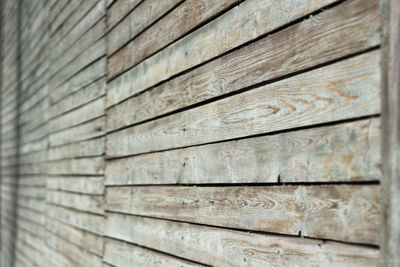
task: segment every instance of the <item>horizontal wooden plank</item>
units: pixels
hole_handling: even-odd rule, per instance
[[[195,66],[256,38],[288,23],[336,1],[334,0],[324,0],[302,1],[293,6],[290,0],[280,1],[279,3],[268,0],[249,0],[225,13],[216,19],[185,37],[134,67],[110,83],[108,106],[115,104],[129,96],[135,94],[187,69]],[[124,63],[122,68],[113,69],[108,67],[107,77],[110,79],[115,77],[123,71],[127,70],[131,65]]]
[[[105,239],[104,252],[103,260],[115,266],[140,266],[155,267],[164,266],[179,267],[200,266],[204,266],[199,264],[189,262],[184,260],[160,253],[124,242],[118,241],[111,239]]]
[[[106,185],[153,184],[249,183],[267,183],[288,182],[365,181],[382,179],[380,149],[380,118],[335,125],[260,137],[194,147],[107,161],[105,167]]]
[[[107,28],[108,30],[115,26],[115,25],[142,1],[143,0],[119,0],[114,3],[107,11]]]
[[[162,1],[154,0],[146,0],[139,5],[109,32],[107,34],[108,55],[111,55],[130,40],[138,35],[150,25],[182,1],[183,0],[166,0]],[[108,19],[114,16],[113,12],[115,11],[112,7],[108,14]],[[176,19],[184,20],[183,12],[179,17],[175,15]],[[170,24],[176,29],[178,30],[177,25]],[[171,31],[165,32],[164,30],[164,35]],[[111,27],[113,23],[109,21]],[[191,12],[191,10],[187,10],[187,12]],[[159,38],[163,38],[160,34]],[[116,4],[120,6],[120,3]],[[196,19],[194,16],[192,19]]]
[[[195,104],[263,82],[281,77],[288,74],[306,69],[331,60],[337,59],[379,44],[379,31],[380,25],[379,14],[376,1],[368,4],[360,4],[356,1],[349,1],[344,3],[258,41],[250,45],[212,61],[200,67],[127,100],[111,108],[107,113],[107,125],[109,130],[113,130],[159,116],[175,110]]]
[[[307,239],[249,233],[169,221],[117,214],[108,214],[106,218],[105,235],[161,251],[205,264],[216,266],[276,266],[276,262],[281,266],[377,266],[379,255],[378,249]]]
[[[374,51],[369,53],[358,56],[277,82],[192,109],[133,127],[109,134],[106,143],[107,156],[116,157],[218,141],[258,134],[279,131],[293,128],[375,114],[380,113],[380,92],[379,51]]]
[[[60,86],[54,89],[49,92],[49,98],[51,103],[55,103],[59,101],[63,98],[77,91],[82,88],[103,77],[105,73],[106,63],[106,59],[107,58],[103,57],[92,64]]]
[[[58,116],[72,109],[76,108],[96,99],[101,96],[105,95],[106,85],[105,78],[100,78],[100,79],[92,83],[70,95],[62,99],[55,105],[51,105],[49,108],[49,113],[51,118]]]
[[[379,215],[380,197],[378,185],[365,186],[345,185],[336,185],[334,186],[273,186],[251,187],[175,187],[171,186],[155,187],[113,187],[107,188],[106,197],[106,206],[107,210],[139,215],[226,227],[320,238],[379,245]]]
[[[88,49],[94,43],[103,36],[105,31],[106,25],[105,18],[102,18],[91,28],[81,36],[80,36],[78,40],[73,43],[70,47],[66,48],[65,52],[59,57],[55,61],[51,62],[48,70],[50,74],[49,77],[51,77],[61,69],[72,60],[84,51]]]
[[[105,140],[103,136],[102,138],[93,139],[76,143],[68,144],[64,146],[59,146],[51,148],[45,152],[48,152],[48,160],[55,160],[73,158],[89,157],[98,156],[102,156],[104,153]]]
[[[103,237],[93,234],[89,232],[80,230],[69,225],[61,222],[52,218],[48,218],[46,222],[46,228],[53,233],[66,240],[64,242],[69,242],[76,245],[86,248],[87,250],[100,256],[102,255],[103,247]]]
[[[102,215],[104,214],[103,203],[103,196],[84,195],[84,194],[66,192],[47,190],[46,193],[46,199],[48,203],[51,203],[65,207],[83,211],[85,211]],[[74,180],[70,180],[71,182]]]
[[[105,133],[105,119],[106,118],[102,117],[87,123],[70,128],[56,133],[50,134],[48,140],[51,147],[87,140],[89,139],[103,136]]]
[[[49,126],[49,130],[52,132],[56,132],[88,121],[95,119],[104,115],[105,111],[104,109],[105,105],[105,97],[101,97],[86,105],[84,105],[76,109],[57,117],[52,119],[48,122]]]
[[[148,29],[126,45],[109,58],[108,67],[113,72],[117,72],[119,68],[123,71],[127,67],[131,67],[178,39],[198,26],[222,12],[231,6],[239,2],[238,0],[187,0],[153,25]],[[109,40],[115,40],[116,44],[109,42],[111,47],[109,52],[113,52],[121,46],[120,43],[124,44],[126,39],[121,41],[117,36],[124,36],[128,35],[117,33],[115,37],[111,31]],[[128,27],[129,25],[124,26],[122,22],[120,27]],[[136,10],[140,11],[141,4]],[[137,17],[144,17],[133,14]],[[174,0],[175,3],[180,1]],[[168,9],[161,9],[165,11]],[[148,2],[147,0],[143,5]]]
[[[93,214],[87,213],[58,206],[50,204],[48,204],[47,212],[47,216],[51,218],[56,219],[60,221],[68,224],[77,228],[99,235],[103,235],[104,229],[104,216]]]
[[[83,248],[70,243],[63,239],[51,233],[47,232],[46,235],[46,242],[49,246],[58,251],[65,256],[70,259],[71,259],[74,264],[73,266],[80,266],[84,267],[89,266],[100,266],[102,259],[97,255],[90,253]]]
[[[67,177],[64,176],[60,177],[54,176],[52,177],[48,177],[46,181],[46,185],[48,189],[59,190],[72,192],[83,193],[81,194],[104,195],[104,177],[79,177],[75,176]]]
[[[79,175],[100,175],[104,173],[104,162],[103,157],[92,157],[90,158],[69,159],[65,160],[53,161],[47,164],[47,168],[48,174],[55,175],[70,175],[74,174]]]

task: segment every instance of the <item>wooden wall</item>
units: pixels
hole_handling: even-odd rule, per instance
[[[1,139],[1,266],[375,266],[379,265],[380,225],[381,135],[381,23],[378,0],[91,0],[4,0],[2,6]]]

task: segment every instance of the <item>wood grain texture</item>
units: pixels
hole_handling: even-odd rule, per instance
[[[253,230],[328,239],[371,244],[379,244],[379,186],[344,186],[273,186],[251,187],[158,187],[113,187],[107,188],[106,199],[106,210],[158,218],[163,218],[196,223],[248,230]]]
[[[160,18],[171,9],[181,2],[183,0],[166,0],[162,1],[154,0],[146,0],[139,5],[107,34],[108,55],[111,55],[132,39],[145,30],[143,34],[147,34],[149,31],[148,27]],[[180,14],[176,19],[185,19],[184,14]],[[161,33],[165,34],[169,33],[171,28],[165,28],[169,30]],[[173,28],[179,28],[178,25],[170,24]],[[157,26],[153,25],[151,28],[159,28],[156,22]],[[164,38],[160,35],[157,35],[158,38]],[[109,18],[113,15],[109,13]],[[194,16],[192,19],[196,19]]]
[[[48,124],[51,132],[55,132],[72,127],[73,126],[78,125],[83,123],[100,117],[104,115],[105,109],[104,111],[105,103],[105,97],[101,97],[91,102],[78,108],[53,119],[49,120]]]
[[[384,179],[382,179],[382,212],[381,222],[383,222],[382,229],[381,248],[382,246],[381,261],[382,266],[400,266],[400,257],[399,253],[400,249],[400,178],[400,112],[400,81],[399,77],[400,67],[400,5],[399,1],[385,0],[381,0],[381,6],[383,30],[382,59],[381,69],[382,73],[382,117],[383,121],[382,134],[382,154]]]
[[[47,190],[46,195],[46,200],[47,202],[65,207],[88,212],[102,215],[104,214],[103,207],[103,197],[101,196],[85,195],[77,193],[66,192]]]
[[[156,84],[187,69],[195,66],[256,38],[288,23],[334,2],[336,2],[332,0],[295,1],[291,0],[279,1],[279,2],[268,0],[249,0],[225,13],[216,19],[192,33],[181,39],[177,42],[139,64],[112,81],[109,88],[107,106],[111,106],[132,95]],[[107,75],[109,79],[113,78],[120,74],[121,70],[114,70],[109,68]]]
[[[50,219],[55,219],[68,224],[74,227],[96,234],[100,236],[103,235],[104,229],[104,216],[100,215],[92,214],[70,209],[50,204],[48,204],[47,215]]]
[[[308,72],[224,99],[150,122],[109,134],[106,143],[107,156],[116,157],[218,141],[252,135],[277,131],[293,128],[375,114],[380,113],[380,96],[379,53],[375,51]]]
[[[68,144],[64,146],[59,146],[47,149],[48,155],[47,160],[56,160],[74,158],[88,157],[97,156],[102,156],[104,153],[105,142],[104,137],[102,138],[93,139],[76,143]]]
[[[105,78],[100,78],[100,79],[88,85],[66,97],[62,99],[55,105],[51,105],[49,108],[49,117],[53,118],[62,114],[72,109],[79,107],[100,97],[105,95],[106,85]]]
[[[74,174],[79,175],[99,175],[103,174],[104,164],[103,157],[92,157],[90,158],[69,159],[63,160],[53,161],[47,164],[47,168],[48,174],[57,175],[70,175]]]
[[[107,10],[107,31],[113,27],[124,17],[141,2],[143,1],[141,0],[117,0],[119,1],[115,1],[113,5]]]
[[[81,72],[74,76],[65,83],[49,92],[50,100],[52,104],[59,101],[63,98],[77,91],[82,88],[103,77],[105,72],[106,64],[106,59],[107,58],[103,57],[92,64]]]
[[[104,251],[104,255],[103,260],[115,266],[144,266],[153,267],[164,266],[181,267],[200,266],[204,266],[204,265],[193,263],[167,255],[160,253],[124,242],[118,241],[111,239],[106,238],[105,241]]]
[[[213,17],[239,1],[237,0],[187,0],[167,15],[122,48],[109,58],[108,67],[111,70],[110,73],[121,72],[137,64],[149,56],[176,40],[190,31]],[[114,36],[110,35],[110,39],[116,39]],[[176,30],[171,31],[172,27]]]
[[[107,161],[105,167],[106,185],[163,184],[240,183],[277,183],[279,177],[281,182],[311,182],[380,180],[382,176],[380,151],[380,119],[362,121],[268,136],[194,147]]]
[[[66,176],[59,177],[55,176],[51,176],[46,179],[46,185],[48,189],[59,190],[78,193],[94,195],[104,195],[104,177],[84,177],[70,176],[64,177]]]
[[[112,107],[107,113],[107,129],[113,130],[149,119],[241,89],[266,81],[278,78],[288,74],[306,69],[324,62],[343,57],[379,44],[379,29],[380,25],[377,1],[371,1],[361,4],[357,1],[348,1],[292,26],[269,36],[241,49],[214,60],[181,76],[175,78],[139,95]]]
[[[84,247],[93,253],[100,256],[102,255],[103,245],[103,237],[72,227],[69,225],[61,222],[55,219],[48,219],[46,223],[46,229],[53,233],[57,235],[62,238],[67,242],[69,242],[79,246]]]
[[[298,238],[292,238],[280,236],[265,235],[234,231],[197,225],[117,214],[109,214],[106,218],[105,235],[182,257],[205,264],[216,266],[296,266],[378,266],[379,251],[375,249],[322,241]]]
[[[49,134],[48,142],[50,146],[55,147],[53,146],[63,145],[71,143],[90,139],[102,136],[105,134],[105,119],[106,118],[102,117],[87,123],[70,128],[56,133]]]

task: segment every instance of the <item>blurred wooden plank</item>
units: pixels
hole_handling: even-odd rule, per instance
[[[381,65],[382,79],[382,149],[381,151],[382,155],[384,179],[382,179],[382,212],[381,248],[382,250],[381,256],[382,266],[400,266],[400,260],[400,167],[400,106],[400,80],[399,76],[400,68],[400,2],[393,0],[381,0],[382,23],[383,28],[382,35],[382,61]]]
[[[113,28],[107,34],[108,55],[111,55],[128,42],[139,34],[149,26],[182,1],[183,0],[166,0],[162,1],[154,0],[145,0],[139,5]],[[162,34],[168,34],[175,31],[171,31],[172,27],[178,30],[177,24],[170,24],[168,30],[169,31],[162,31]],[[115,11],[112,7],[108,14],[109,23],[110,23],[110,19],[113,20],[114,12]],[[187,14],[182,13],[174,18],[184,21]],[[158,28],[162,25],[158,24],[154,25],[150,28]],[[191,17],[192,20],[198,19],[195,17]],[[142,35],[149,31],[148,28]],[[127,12],[124,10],[118,10],[121,12]],[[163,38],[160,34],[157,38]],[[190,9],[186,12],[193,12]],[[122,3],[116,3],[117,6]],[[111,28],[113,23],[111,20]]]
[[[106,206],[107,210],[131,214],[225,227],[285,234],[378,245],[379,241],[379,200],[380,193],[378,185],[359,186],[353,185],[337,185],[333,186],[280,186],[234,187],[179,187],[171,186],[141,187],[108,187],[106,194]]]
[[[104,253],[103,260],[115,266],[138,266],[155,267],[164,266],[181,267],[200,266],[204,265],[189,262],[184,260],[160,253],[124,242],[118,241],[112,239],[106,238],[105,240]]]
[[[119,131],[109,134],[107,138],[106,149],[108,157],[117,157],[180,147],[195,145],[241,137],[290,129],[294,128],[376,114],[380,112],[380,97],[379,52],[374,51],[270,84],[208,104]]]
[[[372,248],[300,238],[257,234],[176,222],[118,214],[108,214],[106,218],[105,235],[188,259],[201,263],[216,266],[241,266],[245,265],[252,266],[292,266],[296,265],[303,266],[378,266],[379,250]]]
[[[68,177],[62,176],[63,177],[52,176],[47,179],[46,183],[48,189],[59,190],[73,192],[85,194],[98,195],[104,195],[104,177],[82,177],[72,176]]]
[[[68,208],[72,208],[74,209],[102,215],[104,214],[103,207],[103,196],[86,195],[77,193],[65,192],[60,191],[46,190],[46,198],[47,202],[58,205]],[[72,181],[74,180],[69,180]]]
[[[115,1],[113,5],[107,10],[107,31],[111,29],[113,27],[124,17],[133,9],[140,3],[143,1],[141,0],[117,0],[119,1]]]
[[[107,124],[108,130],[113,130],[149,119],[195,104],[263,82],[274,79],[318,65],[371,47],[380,43],[379,32],[380,25],[378,9],[366,4],[361,5],[356,1],[350,1],[334,7],[290,27],[269,36],[245,47],[210,62],[183,75],[173,79],[111,108],[107,113]]]
[[[97,137],[103,136],[105,133],[104,129],[105,127],[105,119],[106,118],[102,117],[87,123],[58,132],[57,133],[49,134],[49,145],[52,147],[60,145],[63,145],[75,142],[86,140]]]
[[[74,175],[72,174],[81,175],[100,175],[104,173],[104,162],[103,157],[95,157],[75,159],[69,159],[63,160],[53,161],[47,165],[48,174],[53,175]]]
[[[93,139],[76,143],[68,144],[64,146],[60,146],[54,147],[48,149],[48,160],[56,160],[72,158],[90,157],[95,156],[102,156],[104,153],[105,141],[104,137],[101,138]]]

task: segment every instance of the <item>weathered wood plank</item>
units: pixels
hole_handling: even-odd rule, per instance
[[[109,134],[106,143],[107,156],[115,157],[218,141],[252,135],[277,131],[316,124],[375,114],[380,113],[380,96],[379,53],[374,51],[308,72],[224,99],[150,122]]]
[[[71,109],[79,107],[100,97],[101,96],[105,95],[106,85],[105,78],[101,78],[85,87],[60,100],[56,105],[51,105],[49,108],[49,116],[52,118],[60,115],[66,112]]]
[[[113,27],[124,17],[141,2],[143,1],[141,0],[117,0],[107,11],[107,31],[111,29]]]
[[[52,119],[48,121],[49,127],[50,132],[56,132],[73,126],[78,125],[91,120],[95,119],[104,115],[105,109],[105,97],[101,97],[92,102],[82,106],[74,110]]]
[[[154,187],[113,187],[107,188],[106,199],[106,206],[107,210],[151,217],[170,219],[217,226],[286,234],[379,245],[379,218],[380,190],[378,185],[365,186],[334,185],[336,186],[273,186],[251,187],[176,187],[172,186]]]
[[[84,194],[65,192],[60,191],[46,190],[46,198],[47,202],[69,208],[72,208],[78,210],[85,211],[102,215],[104,214],[103,207],[103,196],[83,195]],[[69,180],[72,182],[74,180]]]
[[[68,144],[70,143],[77,142],[103,136],[105,133],[104,129],[105,127],[105,119],[106,118],[102,117],[88,123],[64,130],[56,133],[50,134],[48,140],[51,147]]]
[[[92,157],[88,158],[72,159],[53,161],[47,164],[47,168],[48,174],[55,175],[70,175],[74,174],[79,175],[100,175],[104,173],[104,162],[103,157]]]
[[[94,43],[104,35],[106,25],[105,18],[102,18],[91,28],[81,36],[80,36],[78,40],[74,42],[71,46],[67,48],[63,54],[50,64],[48,72],[50,73],[49,77],[51,77],[63,67],[67,64],[77,56],[87,49]]]
[[[105,240],[103,260],[115,266],[140,266],[155,267],[164,266],[181,267],[200,266],[204,266],[199,264],[189,262],[184,260],[160,253],[124,242],[114,240],[107,238]]]
[[[104,242],[102,237],[70,226],[70,225],[60,222],[54,219],[48,219],[46,226],[48,230],[64,239],[67,242],[86,248],[87,250],[100,256],[102,255],[103,246],[103,242]]]
[[[290,0],[281,1],[277,2],[268,0],[249,0],[225,13],[216,19],[185,37],[134,67],[110,83],[110,88],[109,93],[110,97],[109,106],[114,104],[137,92],[139,92],[187,69],[195,66],[236,47],[252,40],[277,28],[336,1],[334,0],[323,0],[303,1],[294,3]],[[123,68],[108,68],[107,78],[111,79],[128,69],[131,65],[129,61],[120,64]],[[376,0],[368,0],[368,2],[376,2]],[[366,1],[358,2],[364,5]]]
[[[64,146],[59,146],[51,148],[47,151],[48,155],[47,160],[55,160],[73,158],[77,158],[93,156],[102,156],[104,153],[104,138],[99,138],[97,139],[93,139],[76,143],[68,144]]]
[[[379,44],[379,28],[380,24],[378,9],[369,4],[359,4],[353,1],[344,3],[258,41],[257,42],[206,64],[185,74],[112,107],[107,113],[107,123],[108,129],[116,129],[148,119],[216,97],[269,80],[309,68],[328,61],[343,57]]]
[[[80,266],[84,267],[89,266],[100,266],[102,261],[101,257],[97,255],[90,253],[86,250],[71,243],[67,242],[63,239],[51,233],[46,232],[46,243],[51,247],[67,257],[67,258],[71,259],[74,264],[73,266]]]
[[[154,0],[146,0],[138,6],[109,32],[107,34],[108,55],[113,54],[122,46],[142,32],[147,27],[166,13],[176,5],[183,1],[181,0],[166,0],[162,1]],[[164,34],[168,34],[172,28],[179,29],[178,25],[170,24],[170,28],[163,28],[169,31],[159,31]],[[181,21],[185,20],[185,14],[182,13],[175,17]],[[191,19],[198,19],[195,17],[191,17]],[[114,15],[109,13],[110,14],[109,18]],[[163,38],[160,34],[158,38]],[[146,30],[145,34],[150,30]],[[191,12],[189,9],[187,12]],[[157,29],[160,26],[156,26]]]
[[[322,266],[378,266],[379,250],[370,248],[306,239],[248,233],[176,222],[116,214],[109,214],[106,218],[105,235],[182,257],[205,264],[217,266],[277,266]]]
[[[99,79],[103,77],[105,72],[106,64],[106,59],[107,58],[103,57],[98,60],[85,69],[74,76],[65,83],[54,89],[49,92],[50,101],[54,104],[70,94],[71,94]]]
[[[56,219],[60,221],[68,224],[77,228],[99,235],[103,235],[104,227],[104,216],[87,213],[75,210],[73,210],[54,205],[48,203],[47,216],[53,219]]]
[[[380,118],[361,121],[267,136],[175,150],[107,161],[105,167],[106,185],[153,184],[248,183],[277,183],[279,178],[281,182],[309,182],[378,180],[382,178],[380,148]]]
[[[104,177],[78,177],[74,176],[68,177],[62,176],[64,177],[59,177],[53,176],[55,177],[49,177],[46,181],[46,185],[48,189],[59,190],[80,193],[84,194],[99,195],[104,195]]]
[[[382,77],[382,117],[383,121],[382,134],[382,147],[381,151],[382,155],[384,179],[382,179],[382,215],[381,219],[382,223],[381,250],[382,248],[381,258],[382,266],[400,266],[400,260],[400,167],[400,107],[399,103],[400,99],[400,80],[399,76],[400,68],[400,2],[392,0],[381,0],[381,6],[383,30],[382,37],[382,63],[381,67]]]

